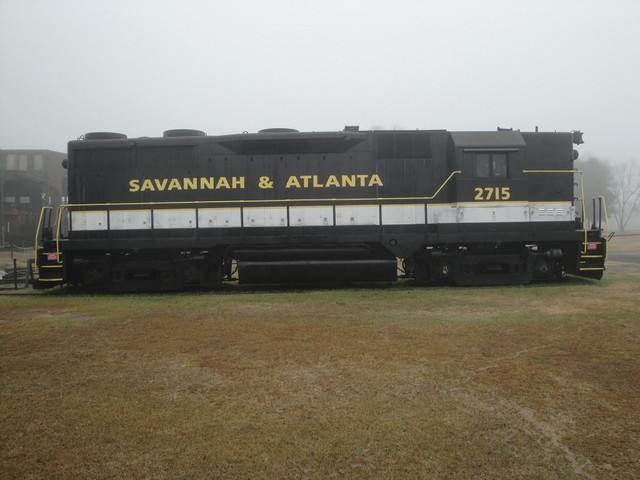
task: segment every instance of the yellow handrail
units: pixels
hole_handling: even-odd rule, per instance
[[[41,225],[42,225],[45,213],[46,210],[50,210],[53,208],[49,206],[42,206],[35,235],[34,242],[34,256],[35,264],[39,269],[38,249]]]
[[[60,251],[60,243],[61,223],[62,213],[64,206],[62,205],[58,207],[58,213],[56,221],[56,258],[58,264],[62,263]]]

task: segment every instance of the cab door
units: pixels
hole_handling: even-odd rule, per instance
[[[464,132],[452,135],[456,149],[456,167],[460,172],[457,179],[457,224],[495,225],[489,231],[511,228],[510,224],[528,222],[527,194],[522,169],[522,160],[526,146],[520,132]]]
[[[475,151],[465,152],[465,157],[470,157],[467,163],[471,174],[472,181],[470,185],[473,190],[468,190],[464,193],[473,197],[462,199],[463,201],[484,202],[501,202],[511,200],[512,194],[510,180],[510,158],[515,151],[500,149],[502,150],[480,151]]]

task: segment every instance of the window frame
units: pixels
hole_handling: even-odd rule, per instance
[[[473,178],[482,179],[507,179],[511,177],[510,152],[504,151],[489,150],[485,151],[477,151],[473,152],[472,162]],[[479,157],[486,157],[487,163],[486,167],[482,168],[487,170],[487,175],[483,175],[479,174]],[[504,158],[504,174],[498,175],[495,173],[503,169],[496,168],[496,159],[499,157]]]

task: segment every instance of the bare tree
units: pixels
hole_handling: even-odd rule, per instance
[[[629,160],[628,162],[612,165],[612,180],[611,184],[613,196],[609,205],[618,225],[620,232],[624,232],[627,224],[634,214],[640,210],[640,165],[635,161]]]

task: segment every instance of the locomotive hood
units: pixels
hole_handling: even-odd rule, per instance
[[[496,132],[451,132],[451,137],[455,147],[468,148],[521,148],[527,146],[520,132],[516,131],[498,131]]]

